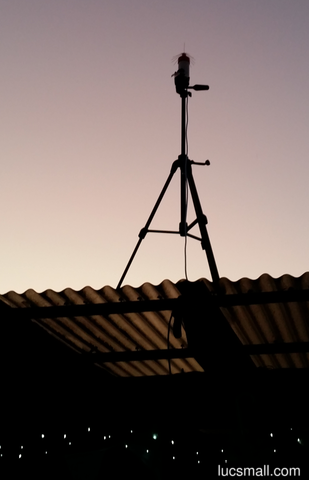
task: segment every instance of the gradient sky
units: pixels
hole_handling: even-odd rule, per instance
[[[1,261],[0,292],[53,289],[116,286],[173,163],[180,153],[180,97],[176,94],[171,74],[178,68],[171,59],[185,49],[196,60],[191,67],[191,83],[208,83],[209,92],[194,92],[189,102],[189,158],[198,161],[210,160],[211,167],[194,167],[194,175],[203,209],[208,219],[208,230],[220,276],[235,280],[243,277],[256,278],[265,272],[275,277],[287,273],[297,277],[309,269],[309,188],[309,87],[309,0],[112,0],[0,0],[1,118],[0,140]],[[157,285],[167,278],[175,282],[184,277],[184,239],[175,235],[147,234],[124,282],[136,287],[147,281]],[[180,218],[180,184],[178,171],[152,224],[153,228],[177,229]],[[205,255],[198,242],[188,239],[188,279],[211,278]],[[190,209],[188,221],[194,220]]]

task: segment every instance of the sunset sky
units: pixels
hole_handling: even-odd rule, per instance
[[[0,292],[53,289],[116,286],[173,164],[180,153],[180,97],[176,94],[172,75],[178,67],[172,59],[185,49],[195,60],[191,68],[191,83],[209,83],[209,92],[194,92],[189,102],[189,158],[200,162],[210,159],[210,167],[195,167],[193,172],[203,209],[208,219],[208,230],[220,276],[235,280],[245,277],[254,279],[265,273],[277,277],[287,273],[297,277],[309,270],[309,56],[309,0],[66,0],[0,0],[1,120],[0,138],[1,261]],[[174,282],[184,278],[184,237],[148,233],[123,283],[137,287],[146,282],[157,284],[167,278]],[[180,219],[180,180],[177,172],[152,224],[152,228],[177,229]],[[188,279],[211,278],[206,257],[198,241],[187,239]],[[189,209],[188,223],[195,218]]]

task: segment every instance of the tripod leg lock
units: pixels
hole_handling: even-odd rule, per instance
[[[202,216],[202,220],[205,225],[207,225],[208,221],[206,215],[203,214]]]
[[[143,228],[142,228],[138,236],[139,236],[140,239],[144,239],[147,233],[148,233],[148,229],[145,227]]]
[[[203,240],[201,240],[201,248],[206,251],[207,246],[205,241]]]

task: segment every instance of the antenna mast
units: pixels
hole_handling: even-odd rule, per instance
[[[209,90],[209,86],[198,84],[189,87],[190,75],[190,58],[186,53],[182,53],[178,58],[178,69],[173,75],[175,84],[176,92],[181,98],[181,153],[176,161],[173,162],[170,173],[154,207],[145,225],[141,230],[139,234],[139,239],[126,267],[116,288],[120,288],[143,239],[144,239],[147,233],[169,233],[173,234],[177,233],[181,236],[188,236],[200,241],[203,250],[205,250],[213,282],[216,283],[220,280],[215,260],[206,227],[207,223],[207,219],[203,212],[196,187],[192,172],[192,164],[199,165],[210,165],[209,160],[202,163],[189,160],[186,151],[186,134],[187,100],[193,94],[187,90],[191,89],[196,91]],[[149,229],[151,223],[175,172],[180,167],[181,177],[180,185],[181,193],[181,206],[179,231],[153,230]],[[187,215],[187,187],[189,187],[196,215],[196,219],[188,226],[186,219]],[[201,239],[187,232],[198,223],[201,237]]]

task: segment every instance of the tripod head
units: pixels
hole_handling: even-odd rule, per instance
[[[186,91],[189,89],[192,89],[197,91],[206,90],[210,89],[208,85],[204,85],[198,84],[193,86],[189,86],[190,76],[190,57],[186,53],[182,53],[178,58],[178,71],[173,74],[174,78],[175,85],[176,91],[181,97],[191,96],[191,92]]]

